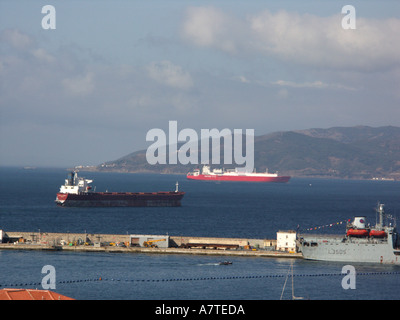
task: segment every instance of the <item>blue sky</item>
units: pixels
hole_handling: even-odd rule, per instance
[[[133,151],[147,148],[146,133],[153,128],[167,129],[169,120],[178,120],[178,129],[191,128],[199,131],[203,128],[255,129],[256,135],[279,131],[362,125],[377,126],[400,125],[400,7],[399,1],[168,1],[12,1],[2,0],[0,4],[0,158],[0,165],[66,166],[94,165],[121,157]],[[50,3],[56,8],[56,30],[45,30],[41,27],[42,7]],[[356,30],[343,30],[341,8],[348,3],[356,8]]]

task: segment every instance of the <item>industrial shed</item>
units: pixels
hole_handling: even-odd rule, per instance
[[[169,236],[167,235],[130,235],[130,245],[134,247],[149,247],[168,248],[169,246]]]

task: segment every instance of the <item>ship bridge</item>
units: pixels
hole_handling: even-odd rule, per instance
[[[72,172],[70,172],[67,179],[65,179],[65,184],[60,187],[60,193],[64,193],[77,194],[84,192],[85,193],[89,192],[92,188],[89,184],[93,182],[93,180],[86,179],[82,177],[78,177],[78,175],[76,171]]]

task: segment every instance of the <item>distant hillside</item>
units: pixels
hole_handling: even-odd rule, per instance
[[[278,171],[282,174],[300,177],[321,177],[366,179],[377,178],[393,179],[400,180],[400,128],[391,126],[375,128],[364,126],[355,127],[337,127],[326,129],[312,129],[297,131],[278,132],[255,137],[255,167],[259,173],[267,169],[271,172]],[[194,165],[149,165],[146,160],[146,149],[132,153],[119,159],[102,164],[92,169],[98,171],[139,172],[170,173],[180,173],[184,174],[198,166]]]

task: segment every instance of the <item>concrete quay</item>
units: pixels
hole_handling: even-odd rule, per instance
[[[301,253],[292,253],[277,251],[261,250],[263,249],[255,250],[232,250],[210,249],[163,248],[126,247],[110,246],[95,247],[91,246],[56,246],[56,247],[39,244],[4,244],[0,244],[0,250],[30,250],[53,251],[91,252],[123,253],[135,253],[158,254],[178,254],[207,255],[230,256],[268,257],[279,258],[302,258]]]
[[[227,238],[196,237],[178,236],[165,236],[139,235],[145,239],[163,238],[167,238],[166,247],[156,246],[144,246],[143,242],[139,244],[134,243],[133,239],[137,239],[137,235],[100,234],[82,233],[58,233],[36,232],[3,232],[3,243],[0,243],[0,250],[33,250],[54,251],[58,250],[76,252],[97,252],[120,253],[177,254],[208,255],[231,256],[272,257],[277,258],[302,258],[301,253],[293,253],[275,250],[277,240],[259,239]],[[159,244],[163,242],[157,242]]]

